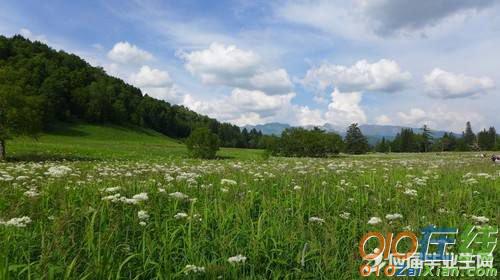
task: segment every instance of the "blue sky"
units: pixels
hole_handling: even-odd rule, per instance
[[[298,125],[320,125],[327,122],[342,128],[353,122],[415,126],[427,124],[436,129],[461,131],[468,119],[476,130],[492,125],[500,129],[500,94],[498,85],[500,81],[500,1],[439,0],[267,1],[11,1],[0,2],[0,34],[9,36],[19,33],[31,39],[46,42],[54,48],[76,53],[94,65],[103,67],[107,72],[141,88],[145,93],[170,102],[184,105],[198,112],[240,125],[278,121]]]

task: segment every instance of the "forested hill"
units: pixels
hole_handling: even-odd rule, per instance
[[[36,114],[45,128],[56,122],[85,121],[91,123],[106,123],[134,125],[149,128],[174,138],[183,138],[188,136],[193,128],[197,126],[207,126],[218,135],[223,146],[234,147],[250,147],[254,146],[260,133],[254,132],[240,131],[239,127],[226,123],[221,123],[214,119],[196,113],[183,106],[173,105],[167,102],[155,99],[142,93],[141,90],[126,83],[120,79],[107,75],[102,68],[92,66],[78,56],[61,51],[57,51],[40,42],[34,42],[17,35],[11,38],[0,36],[0,97],[9,94],[29,96],[37,102],[40,113]]]

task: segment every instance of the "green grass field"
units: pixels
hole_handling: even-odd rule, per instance
[[[206,161],[187,159],[185,147],[179,142],[146,130],[85,125],[72,125],[41,136],[38,140],[16,139],[7,143],[9,161],[0,165],[0,279],[358,279],[361,260],[358,251],[359,240],[368,231],[399,232],[406,230],[418,231],[423,227],[432,224],[462,229],[471,223],[498,226],[500,222],[500,167],[474,153],[403,154],[348,156],[326,159],[263,158],[260,150],[221,149],[219,160]],[[494,252],[496,269],[500,258],[498,245]],[[380,217],[380,222],[369,224],[373,217]]]
[[[70,161],[109,160],[113,159],[122,160],[164,161],[176,158],[186,158],[187,154],[185,146],[181,141],[170,138],[151,130],[137,127],[123,127],[111,125],[105,126],[100,126],[85,124],[59,124],[57,128],[41,135],[37,139],[27,138],[19,138],[7,143],[8,155],[13,161],[26,160],[61,160],[65,159]],[[230,158],[251,159],[261,157],[262,151],[241,149],[222,148],[218,155],[222,158]]]

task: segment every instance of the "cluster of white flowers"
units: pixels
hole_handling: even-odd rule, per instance
[[[13,218],[7,221],[0,220],[0,225],[11,226],[22,228],[26,227],[27,225],[28,224],[32,222],[31,218],[27,216],[22,216],[24,217],[17,218]]]
[[[233,264],[238,263],[245,263],[247,259],[248,258],[240,254],[237,255],[232,257],[230,257],[228,258],[228,262]]]
[[[35,197],[39,196],[39,193],[35,187],[31,187],[30,189],[24,192],[24,195],[28,197]]]
[[[374,225],[378,224],[382,222],[381,218],[377,217],[371,217],[369,221],[368,220],[368,224],[373,225]]]
[[[409,196],[416,197],[418,196],[417,191],[418,190],[412,189],[407,189],[404,191],[404,195],[405,194]]]
[[[113,193],[118,191],[122,188],[120,187],[109,187],[111,188],[106,188],[103,190],[104,192]]]
[[[487,179],[492,179],[495,177],[487,173],[477,173],[476,175],[477,177],[481,177]]]
[[[488,218],[484,216],[478,216],[472,215],[471,218],[475,223],[480,224],[488,223],[489,222],[489,218]]]
[[[175,193],[170,193],[169,196],[173,198],[181,200],[188,199],[189,197],[189,196],[181,192],[173,192]]]
[[[403,217],[402,215],[398,213],[393,213],[395,214],[387,214],[385,217],[386,219],[391,221],[394,220],[398,219],[402,219]]]
[[[56,177],[60,177],[64,176],[68,174],[72,171],[72,169],[66,166],[62,165],[60,166],[54,166],[49,168],[44,174],[49,176]]]
[[[221,185],[225,185],[232,186],[237,185],[237,182],[235,180],[227,179],[221,179]]]
[[[140,193],[135,195],[131,198],[128,198],[124,196],[120,196],[122,195],[118,193],[117,194],[105,196],[101,199],[104,200],[114,202],[121,202],[125,204],[133,204],[135,205],[143,201],[149,200],[148,199],[148,194],[146,193]]]
[[[339,215],[340,217],[341,218],[347,220],[349,219],[351,214],[348,212],[343,212]]]
[[[13,181],[15,178],[7,174],[3,174],[5,175],[0,175],[0,181],[7,181],[5,182]]]
[[[149,216],[148,212],[144,210],[139,210],[137,214],[140,221],[139,224],[142,226],[146,226],[146,222],[148,221],[150,216]]]
[[[419,177],[415,177],[413,180],[414,184],[418,186],[426,186],[427,184],[427,180],[430,179],[426,176],[424,176],[420,178]]]
[[[323,222],[324,224],[325,220],[321,218],[317,217],[313,217],[315,216],[309,218],[309,222],[322,224]]]
[[[194,265],[186,265],[183,271],[184,271],[184,274],[189,275],[187,274],[194,273],[204,273],[205,271],[205,267],[201,267]]]
[[[188,214],[184,212],[180,212],[174,215],[175,220],[176,219],[184,219],[188,217]]]

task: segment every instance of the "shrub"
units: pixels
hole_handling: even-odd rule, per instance
[[[187,138],[186,143],[187,148],[191,156],[197,158],[208,159],[212,159],[216,157],[216,154],[219,149],[219,139],[216,134],[212,133],[208,128],[203,127],[197,128],[192,131],[191,135]]]
[[[268,144],[267,148],[275,155],[298,157],[327,157],[333,155],[338,154],[342,147],[342,139],[338,134],[332,133],[327,133],[324,131],[317,128],[310,130],[299,128],[292,128],[284,130],[280,138],[271,139]]]

